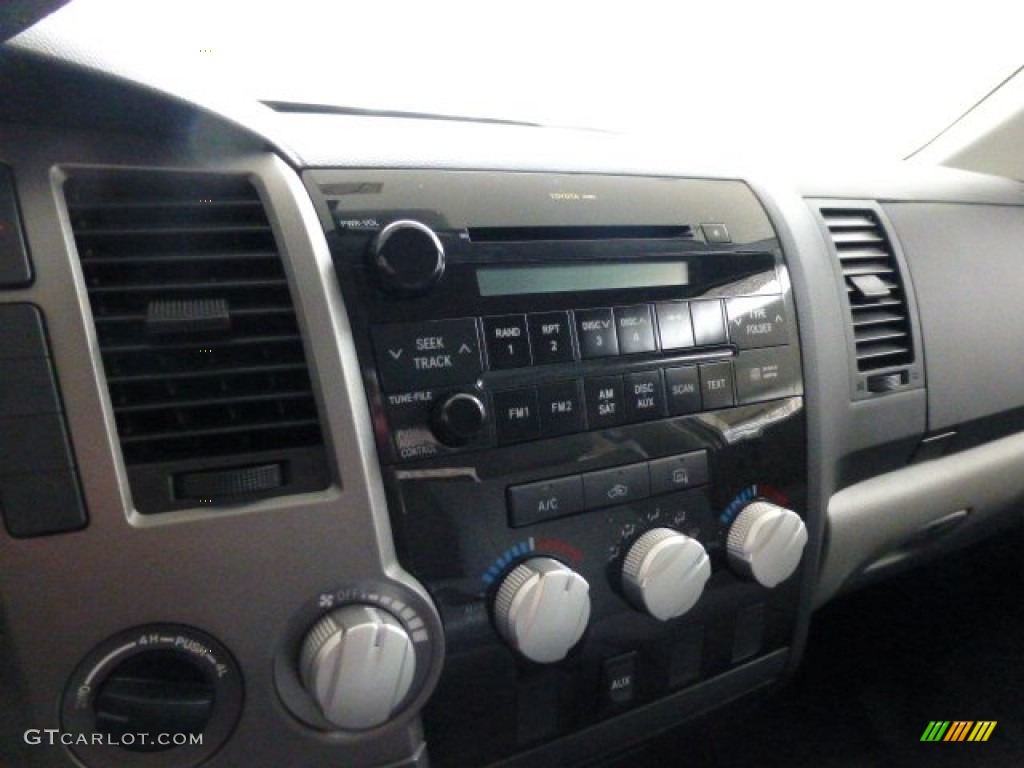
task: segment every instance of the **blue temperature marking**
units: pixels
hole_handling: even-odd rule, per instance
[[[730,503],[720,517],[720,522],[727,525],[733,521],[743,506],[757,496],[758,491],[756,485],[752,485],[742,490]]]
[[[481,577],[485,584],[491,585],[500,574],[503,569],[518,557],[534,550],[534,541],[532,537],[530,539],[518,543],[503,552],[487,570]]]

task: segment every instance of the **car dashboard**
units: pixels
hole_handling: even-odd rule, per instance
[[[3,54],[8,112],[0,123],[0,513],[0,670],[4,763],[46,766],[341,765],[353,766],[584,765],[785,680],[799,664],[814,610],[835,596],[1016,524],[1024,488],[1024,398],[1015,333],[1021,313],[1016,275],[1024,232],[1024,186],[1008,179],[916,166],[795,181],[706,164],[599,133],[277,105],[221,111],[23,50]]]

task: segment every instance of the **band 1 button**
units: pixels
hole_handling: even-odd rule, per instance
[[[512,315],[499,317],[485,317],[483,321],[484,333],[488,352],[489,366],[492,370],[525,367],[531,365],[530,344],[525,315]]]

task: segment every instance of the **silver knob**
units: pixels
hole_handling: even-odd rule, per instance
[[[403,702],[411,686],[415,670],[415,651],[411,639],[398,619],[381,609],[366,605],[348,605],[333,611],[319,620],[308,632],[301,649],[300,670],[303,683],[318,705],[326,720],[341,729],[360,730],[375,727],[389,720]]]
[[[732,568],[741,575],[751,577],[763,586],[771,588],[786,580],[798,567],[807,538],[806,525],[795,512],[765,501],[754,501],[745,507],[733,522],[727,540],[728,559]]]
[[[494,610],[498,632],[508,644],[528,659],[540,663],[552,663],[561,660],[578,642],[586,628],[590,613],[589,584],[582,576],[563,564],[551,558],[537,557],[520,564],[507,575],[498,589]]]
[[[633,543],[624,561],[622,576],[623,589],[627,598],[637,608],[645,611],[658,620],[665,621],[681,616],[691,609],[700,598],[711,572],[710,559],[699,541],[668,528],[656,528],[645,533]]]

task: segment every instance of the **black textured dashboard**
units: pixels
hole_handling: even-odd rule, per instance
[[[22,52],[3,54],[4,90],[11,108],[0,124],[0,674],[0,763],[45,766],[403,765],[583,765],[784,678],[799,662],[813,608],[845,589],[992,531],[1010,519],[1024,491],[1018,290],[1024,194],[1018,182],[911,167],[845,181],[793,184],[688,162],[665,147],[641,150],[616,137],[512,125],[254,110],[251,123]],[[32,94],[29,81],[91,95],[56,106]],[[138,734],[184,736],[185,742],[146,744]]]

